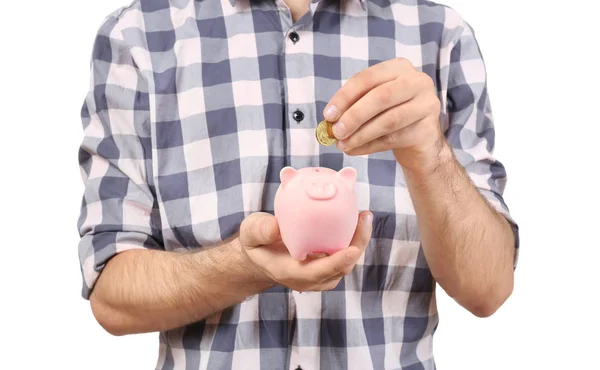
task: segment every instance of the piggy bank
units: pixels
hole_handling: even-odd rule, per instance
[[[331,254],[349,246],[357,226],[358,218],[358,204],[354,189],[357,176],[356,170],[351,167],[344,168],[338,172],[327,168],[317,167],[310,167],[297,170],[291,167],[284,167],[280,173],[281,183],[275,196],[274,205],[274,215],[278,222],[282,240],[293,258],[302,262],[310,253],[324,253]]]

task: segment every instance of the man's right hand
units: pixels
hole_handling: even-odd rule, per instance
[[[359,216],[359,221],[353,239],[348,247],[331,255],[317,258],[308,258],[304,261],[298,261],[291,257],[286,247],[281,240],[279,227],[275,217],[267,213],[258,212],[250,215],[241,223],[239,239],[242,254],[249,263],[249,268],[253,268],[260,279],[273,285],[278,284],[299,292],[308,291],[321,291],[334,289],[343,277],[351,272],[368,245],[371,238],[373,214],[368,211],[363,211]]]

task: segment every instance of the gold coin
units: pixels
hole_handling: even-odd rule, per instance
[[[333,123],[324,120],[319,123],[316,129],[316,135],[317,141],[321,144],[325,146],[329,146],[333,144],[337,141],[333,134],[332,129]]]

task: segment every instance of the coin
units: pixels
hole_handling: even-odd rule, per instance
[[[333,134],[332,129],[333,123],[324,120],[319,123],[316,129],[316,135],[317,141],[321,144],[325,146],[329,146],[335,143],[336,139]]]

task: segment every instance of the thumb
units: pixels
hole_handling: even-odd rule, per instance
[[[240,233],[239,240],[242,246],[246,248],[253,248],[258,246],[271,244],[279,240],[280,236],[278,223],[273,215],[262,212],[257,212],[250,215],[243,220],[240,227]]]

